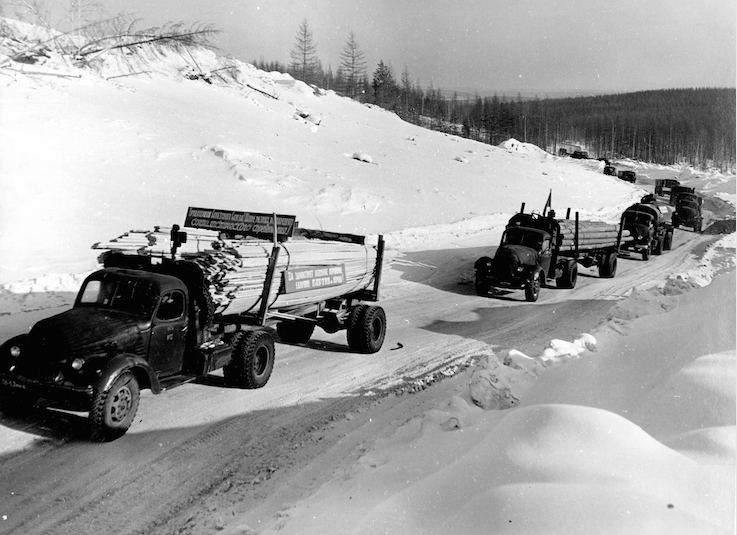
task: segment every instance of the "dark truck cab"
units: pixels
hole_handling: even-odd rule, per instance
[[[672,227],[677,228],[682,225],[688,227],[692,227],[695,232],[702,232],[703,223],[702,208],[703,198],[695,193],[680,193],[675,200],[675,208],[671,218]]]
[[[182,379],[184,375],[199,376],[220,368],[231,362],[233,337],[221,337],[208,344],[209,334],[207,329],[212,318],[212,302],[193,296],[195,285],[185,283],[187,271],[193,282],[191,266],[179,266],[179,277],[145,270],[108,267],[94,272],[85,279],[71,309],[36,323],[28,334],[16,336],[0,346],[0,399],[4,410],[27,408],[39,398],[56,401],[67,409],[89,411],[93,439],[112,440],[126,432],[136,414],[140,389],[150,388],[153,393],[159,393],[169,380]],[[239,387],[257,388],[267,384],[273,365],[273,347],[261,336],[260,353],[250,356],[255,361],[249,375],[243,374]]]

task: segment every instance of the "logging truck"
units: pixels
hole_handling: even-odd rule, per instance
[[[673,228],[665,218],[655,202],[653,195],[646,195],[640,203],[636,203],[627,208],[622,215],[620,225],[621,230],[628,233],[628,237],[621,242],[621,251],[630,251],[641,254],[643,260],[647,261],[651,254],[658,255],[671,249],[673,233]]]
[[[371,354],[380,350],[386,333],[386,317],[382,307],[365,303],[378,300],[384,242],[380,235],[376,246],[365,245],[363,236],[297,229],[293,216],[273,216],[273,243],[260,239],[270,234],[268,220],[272,215],[190,208],[186,224],[191,224],[190,253],[180,250],[187,241],[187,233],[174,224],[168,232],[129,234],[100,246],[102,267],[85,278],[71,309],[35,323],[28,334],[17,335],[0,346],[0,407],[5,412],[22,412],[42,398],[70,410],[88,411],[92,440],[109,441],[126,434],[136,413],[142,388],[156,393],[222,369],[224,385],[252,389],[266,386],[274,365],[276,338],[287,343],[307,343],[316,325],[331,333],[346,329],[349,350]],[[307,241],[317,251],[359,251],[361,262],[317,265],[325,256],[304,253],[308,245],[290,246],[290,242]],[[235,273],[243,279],[241,290],[223,280]],[[271,249],[263,263],[255,251]],[[222,230],[235,229],[239,236],[232,238]],[[156,233],[169,235],[156,245]],[[277,220],[287,226],[288,230],[277,228]],[[196,235],[210,231],[202,241]],[[218,295],[217,285],[227,295]]]
[[[680,193],[675,202],[674,212],[671,217],[671,223],[674,229],[680,226],[692,227],[695,232],[702,232],[703,228],[702,206],[703,198],[695,193]]]
[[[493,258],[486,256],[479,258],[475,263],[475,288],[478,295],[486,296],[494,288],[524,289],[525,299],[531,302],[537,301],[541,286],[554,281],[558,288],[574,288],[577,282],[578,264],[588,267],[597,266],[600,277],[611,278],[616,274],[619,244],[622,238],[622,231],[615,225],[590,221],[580,221],[577,211],[574,220],[570,220],[570,209],[566,219],[555,219],[554,211],[550,210],[547,214],[524,213],[524,203],[519,212],[510,219],[501,238],[501,242]]]

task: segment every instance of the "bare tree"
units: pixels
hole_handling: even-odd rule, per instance
[[[362,79],[366,73],[366,63],[364,55],[359,46],[355,38],[353,31],[350,31],[347,41],[340,55],[341,63],[341,72],[344,85],[344,92],[353,99],[360,90],[359,86]]]
[[[314,82],[319,67],[319,63],[316,54],[317,47],[314,42],[313,36],[306,19],[299,26],[295,39],[295,44],[290,53],[291,60],[290,69],[298,78],[308,83]]]

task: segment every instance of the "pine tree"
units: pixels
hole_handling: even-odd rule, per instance
[[[385,64],[380,60],[373,74],[372,81],[372,86],[374,93],[374,102],[388,109],[392,109],[395,103],[395,99],[397,90],[397,85],[395,81],[391,67]]]
[[[341,64],[340,66],[344,84],[343,89],[344,93],[354,99],[360,92],[360,84],[361,80],[365,74],[366,63],[364,55],[359,46],[355,38],[353,31],[350,31],[347,41],[340,55]]]
[[[290,53],[291,60],[290,69],[291,73],[297,78],[307,83],[314,83],[319,74],[319,63],[316,53],[317,48],[313,38],[312,33],[305,18],[300,25],[295,36],[295,43]]]

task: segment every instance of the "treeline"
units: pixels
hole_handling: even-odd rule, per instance
[[[422,89],[417,81],[413,83],[405,66],[398,81],[391,66],[380,60],[369,77],[364,56],[353,33],[349,33],[340,56],[340,64],[334,73],[329,65],[326,70],[317,57],[317,46],[306,19],[299,26],[288,64],[258,60],[253,63],[263,70],[287,72],[296,78],[364,102],[375,104],[395,112],[407,121],[496,145],[510,138],[532,143],[556,154],[560,146],[572,143],[580,145],[594,157],[629,158],[664,164],[686,162],[698,168],[718,167],[724,170],[735,169],[735,89],[671,89],[586,97],[547,99],[510,98],[503,96],[462,98],[455,94],[450,96],[437,88]]]

